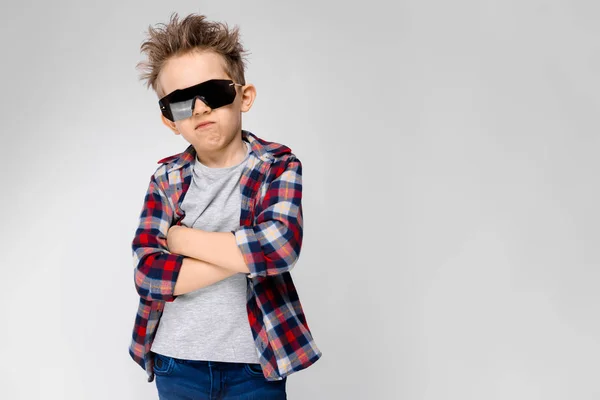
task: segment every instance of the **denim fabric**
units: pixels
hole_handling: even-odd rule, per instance
[[[286,377],[278,381],[270,381],[265,378],[259,364],[239,363],[208,361],[184,360],[155,353],[154,362],[155,383],[160,400],[286,400]]]

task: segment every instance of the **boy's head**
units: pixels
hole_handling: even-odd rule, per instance
[[[143,70],[141,78],[147,80],[147,87],[152,87],[160,100],[176,90],[190,88],[201,83],[207,82],[196,96],[187,103],[191,108],[166,116],[161,114],[162,122],[176,134],[180,134],[199,151],[210,153],[221,150],[228,146],[241,133],[241,113],[250,110],[257,91],[254,86],[245,82],[244,72],[245,66],[244,57],[246,52],[240,43],[238,28],[230,30],[226,24],[207,21],[205,16],[192,14],[179,21],[175,12],[169,23],[155,28],[149,26],[148,39],[141,44],[141,51],[147,53],[148,61],[139,63],[137,67]],[[233,99],[230,104],[221,105],[206,99]],[[233,84],[211,85],[212,80],[230,80]],[[212,122],[204,126],[198,126],[205,122]],[[179,101],[179,105],[187,104]]]

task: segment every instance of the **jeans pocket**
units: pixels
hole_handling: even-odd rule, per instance
[[[168,356],[156,353],[155,352],[154,361],[153,365],[154,373],[159,376],[166,376],[171,374],[173,370],[175,361],[174,359]]]
[[[245,363],[244,366],[244,370],[249,376],[254,377],[264,378],[264,376],[261,365],[257,363]]]

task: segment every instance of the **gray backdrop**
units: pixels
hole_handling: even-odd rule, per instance
[[[127,353],[138,299],[132,277],[131,244],[147,183],[158,159],[182,151],[188,144],[161,124],[155,96],[138,81],[139,48],[148,25],[167,21],[171,12],[197,12],[241,27],[243,42],[252,51],[247,77],[259,90],[253,109],[244,118],[244,127],[267,139],[289,145],[303,162],[305,229],[303,251],[293,274],[314,338],[323,352],[322,360],[288,379],[289,399],[600,399],[599,291],[598,171],[600,84],[600,3],[574,0],[432,1],[414,0],[393,2],[137,1],[3,3],[1,96],[3,181],[2,206],[2,304],[0,399],[156,399],[156,389]]]

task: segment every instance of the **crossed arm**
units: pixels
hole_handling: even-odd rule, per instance
[[[134,277],[137,292],[143,299],[173,301],[176,296],[214,283],[238,273],[248,274],[249,278],[279,274],[290,271],[294,266],[299,256],[302,242],[303,220],[301,200],[302,196],[302,165],[296,157],[273,165],[275,178],[270,182],[259,208],[261,213],[255,218],[253,226],[243,226],[229,232],[210,232],[176,225],[172,227],[173,211],[162,187],[152,175],[140,218],[140,223],[132,244],[135,270]]]
[[[210,232],[195,228],[191,228],[183,226],[176,225],[171,227],[168,232],[167,240],[169,251],[179,254],[208,262],[233,272],[251,273],[238,246],[234,235],[229,232]]]
[[[237,273],[250,273],[234,237],[230,232],[211,232],[175,225],[169,228],[167,239],[167,244],[169,251],[185,256],[174,289],[175,296],[193,291],[210,285],[227,278]]]

